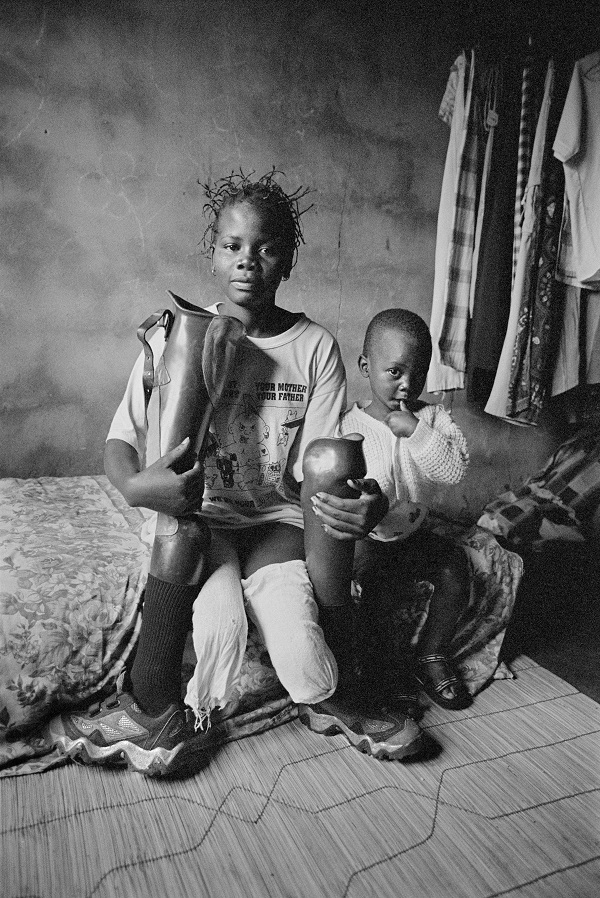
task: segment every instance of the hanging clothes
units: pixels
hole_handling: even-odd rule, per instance
[[[553,147],[555,157],[563,163],[565,179],[565,196],[559,255],[556,277],[565,283],[594,290],[600,289],[600,50],[579,60],[575,63],[565,104]]]
[[[465,135],[465,117],[468,112],[472,87],[472,76],[474,65],[474,54],[471,55],[471,70],[469,74],[469,87],[466,91],[467,59],[464,50],[457,58],[451,70],[439,113],[440,118],[450,126],[450,136],[445,162],[437,224],[434,281],[430,328],[432,338],[433,352],[427,380],[427,392],[461,389],[464,385],[464,374],[443,363],[441,359],[438,344],[444,317],[444,300],[450,239],[454,217],[455,196]]]
[[[527,323],[530,312],[531,296],[537,274],[537,252],[543,205],[543,197],[541,190],[545,152],[547,145],[547,130],[554,79],[554,66],[551,60],[547,68],[542,105],[536,130],[527,185],[524,196],[524,216],[514,281],[511,293],[510,312],[501,354],[492,390],[484,410],[489,414],[505,419],[509,413],[509,390],[513,360],[513,354],[520,324],[522,330]],[[528,377],[529,370],[522,376]]]
[[[502,349],[510,309],[515,188],[513,180],[506,173],[516,171],[520,120],[520,105],[514,101],[521,89],[522,68],[516,60],[508,59],[498,69],[497,121],[493,130],[493,142],[490,167],[486,185],[485,204],[481,212],[483,217],[481,238],[474,278],[472,313],[468,345],[466,386],[468,401],[483,405],[489,398]]]
[[[475,60],[473,52],[469,81],[468,104],[465,113],[463,150],[461,156],[454,205],[454,215],[448,250],[447,272],[444,296],[444,318],[438,343],[442,362],[460,372],[466,371],[466,346],[474,243],[477,217],[477,197],[479,173],[479,129],[478,116],[479,108],[478,97],[473,91]]]
[[[562,322],[565,286],[555,279],[564,186],[564,176],[560,165],[551,153],[551,136],[556,133],[559,106],[554,101],[554,86],[555,80],[554,63],[550,60],[548,67],[540,120],[544,117],[548,120],[540,130],[546,133],[538,188],[532,201],[534,215],[537,220],[527,263],[531,276],[531,290],[524,289],[521,298],[521,305],[513,354],[506,412],[510,418],[523,423],[537,424],[550,389]]]
[[[511,290],[514,283],[522,231],[523,209],[523,198],[528,181],[535,127],[535,107],[533,99],[532,70],[532,58],[527,56],[523,69],[521,95],[521,112],[520,117],[514,216],[513,241],[513,258],[511,282]]]
[[[501,74],[499,65],[493,65],[485,72],[482,80],[483,112],[481,118],[481,127],[482,133],[479,143],[485,147],[484,151],[479,198],[477,206],[477,218],[474,241],[469,299],[469,319],[472,319],[474,309],[477,280],[477,272],[482,241],[483,228],[487,197],[487,191],[493,155],[494,137],[499,118],[498,113],[501,88]]]

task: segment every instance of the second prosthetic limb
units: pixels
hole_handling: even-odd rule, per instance
[[[338,540],[328,534],[312,510],[311,497],[318,492],[324,492],[342,498],[356,498],[361,494],[346,481],[366,477],[366,465],[362,449],[363,436],[359,434],[350,434],[343,438],[325,438],[312,441],[307,448],[303,462],[303,481],[301,489],[301,499],[304,515],[306,562],[319,610],[320,618],[326,641],[335,656],[338,666],[338,689],[342,690],[351,684],[353,677],[353,646],[354,640],[351,598],[352,573],[355,544],[352,540]]]

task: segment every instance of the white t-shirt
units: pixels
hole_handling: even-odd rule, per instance
[[[280,335],[266,338],[244,337],[238,346],[234,370],[210,426],[215,441],[205,460],[205,492],[200,515],[215,527],[242,527],[273,520],[303,527],[298,485],[302,478],[302,460],[307,444],[315,438],[334,436],[346,403],[345,371],[337,342],[326,329],[302,315],[292,327]],[[134,447],[144,464],[151,464],[157,456],[151,435],[146,433],[146,419],[142,377],[144,357],[141,353],[132,370],[125,394],[114,417],[107,439],[120,439]],[[164,331],[160,329],[150,340],[156,364],[165,347]],[[207,309],[217,314],[217,306]]]
[[[596,290],[600,281],[600,50],[576,62],[553,147],[555,157],[563,163],[565,178],[565,209],[561,234],[561,245],[557,277],[566,282]]]

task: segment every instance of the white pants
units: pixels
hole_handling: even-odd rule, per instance
[[[333,655],[325,642],[322,630],[318,623],[318,609],[304,561],[298,560],[264,566],[246,579],[242,579],[237,554],[233,546],[215,534],[211,548],[210,574],[193,606],[193,643],[197,658],[197,664],[187,687],[186,702],[195,712],[201,722],[213,709],[225,705],[239,676],[247,641],[247,615],[256,626],[280,681],[295,703],[312,703],[322,701],[334,692],[337,682],[337,666]]]

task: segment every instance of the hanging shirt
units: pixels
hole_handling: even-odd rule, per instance
[[[559,256],[556,277],[563,282],[592,289],[600,286],[600,50],[576,62],[553,148],[555,157],[563,163],[565,176],[565,199]]]

